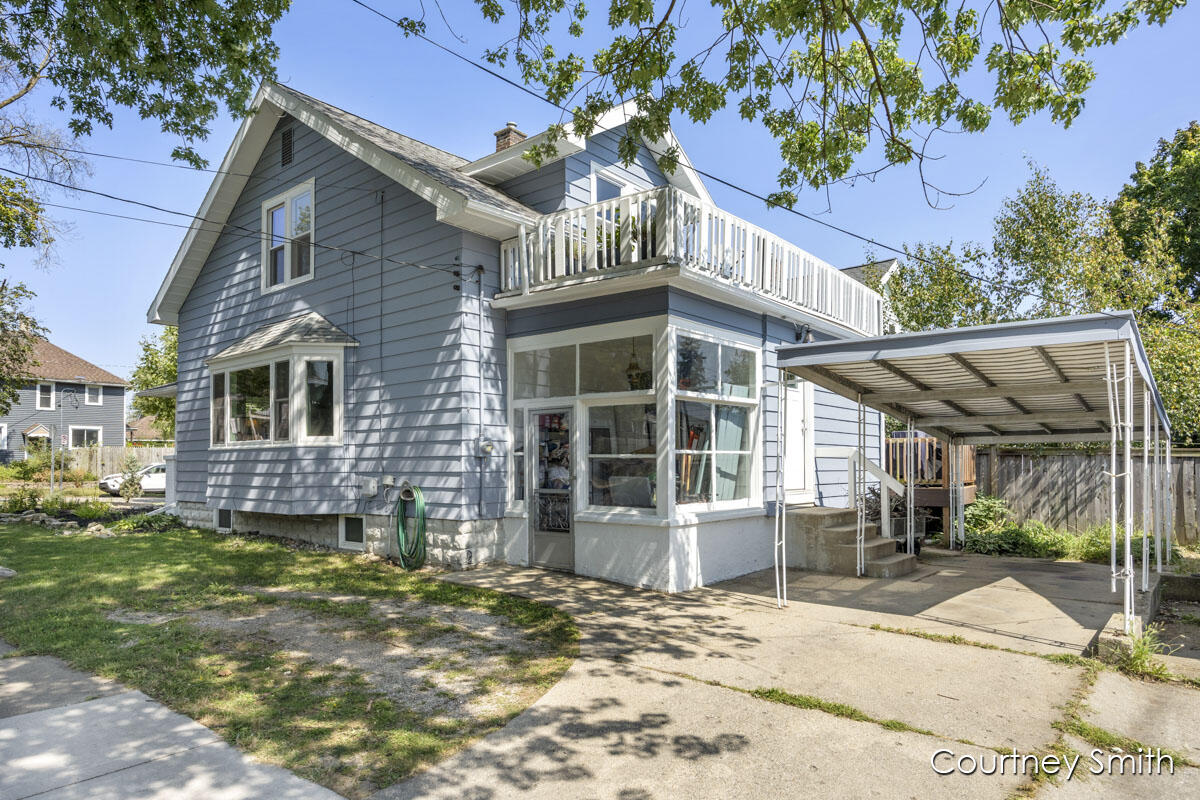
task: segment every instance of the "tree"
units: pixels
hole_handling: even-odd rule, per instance
[[[204,3],[150,0],[5,0],[0,3],[0,161],[7,165],[0,177],[0,247],[39,247],[47,256],[57,228],[42,202],[47,186],[73,187],[90,170],[73,140],[100,125],[111,127],[117,108],[132,108],[141,118],[157,120],[163,132],[177,138],[171,156],[197,166],[205,164],[194,148],[197,141],[205,138],[222,107],[235,116],[245,115],[256,84],[273,76],[278,49],[271,38],[272,27],[289,5],[289,0],[211,0]],[[23,378],[40,326],[21,309],[32,294],[23,284],[0,281],[0,411],[7,411]],[[41,86],[52,90],[51,104],[70,115],[67,133],[41,123],[26,111],[24,101]]]
[[[1121,198],[1108,205],[1089,196],[1059,188],[1044,169],[1031,165],[1031,177],[1015,196],[1005,201],[995,219],[991,245],[971,243],[956,249],[953,245],[919,244],[910,247],[886,286],[889,300],[901,326],[912,331],[1122,309],[1134,311],[1155,376],[1172,422],[1173,436],[1180,443],[1200,442],[1200,400],[1193,388],[1200,383],[1200,305],[1180,289],[1182,269],[1173,255],[1167,218],[1146,212],[1149,223],[1136,259],[1128,256],[1113,219],[1121,214],[1140,214],[1142,209],[1116,207],[1137,202]]]
[[[1113,220],[1130,258],[1138,258],[1149,243],[1148,236],[1153,230],[1156,216],[1165,218],[1170,252],[1182,268],[1181,285],[1195,298],[1200,300],[1200,123],[1193,121],[1188,127],[1178,130],[1171,140],[1160,139],[1154,154],[1148,163],[1138,162],[1129,182],[1120,191],[1117,199],[1130,202],[1114,204]]]
[[[131,379],[132,388],[137,391],[175,382],[177,377],[178,328],[171,326],[163,329],[158,337],[144,337],[139,341],[142,351]],[[143,415],[153,415],[154,426],[167,440],[174,439],[176,402],[174,398],[135,397],[132,403],[133,409]]]
[[[983,131],[998,112],[1015,123],[1042,112],[1065,127],[1079,115],[1096,72],[1086,56],[1096,47],[1114,44],[1138,24],[1163,25],[1179,4],[1176,0],[1127,0],[1112,7],[1102,3],[1045,3],[1040,0],[985,0],[975,3],[863,0],[784,4],[765,0],[710,0],[711,9],[698,9],[677,0],[610,0],[606,18],[594,24],[583,0],[476,0],[485,18],[505,29],[504,39],[484,55],[498,66],[513,62],[527,84],[540,88],[551,101],[569,110],[576,130],[588,135],[602,114],[624,99],[639,103],[620,145],[621,156],[632,161],[642,135],[661,140],[673,111],[701,124],[730,103],[748,120],[758,120],[777,141],[784,165],[772,203],[793,205],[799,189],[875,173],[892,165],[913,163],[923,168],[931,136],[939,130]],[[559,125],[549,141],[529,151],[535,161],[555,152],[554,138],[566,131]],[[421,19],[403,18],[397,21],[405,33],[423,35],[426,27]],[[677,166],[677,149],[659,155],[666,170]],[[858,166],[864,154],[877,161],[877,166]],[[990,82],[976,79],[981,67],[990,72]]]

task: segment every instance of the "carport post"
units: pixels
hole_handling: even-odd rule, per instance
[[[787,385],[787,372],[779,369],[777,385],[778,413],[776,432],[776,470],[775,523],[773,548],[777,599],[777,607],[782,608],[787,605],[786,544],[786,522],[787,506],[785,493],[787,484],[785,476],[786,465]]]
[[[1131,347],[1127,341],[1124,346],[1125,416],[1124,422],[1123,473],[1124,505],[1124,567],[1123,572],[1124,592],[1125,628],[1126,634],[1132,634],[1132,624],[1134,600],[1133,595],[1133,583],[1134,569],[1132,559],[1133,510],[1132,441],[1134,422],[1134,410]]]
[[[916,456],[915,449],[915,431],[913,419],[910,415],[907,421],[907,431],[905,468],[906,510],[906,532],[907,546],[906,553],[914,554],[915,517],[914,506],[915,493],[914,480]],[[881,487],[881,496],[886,493],[886,487]]]
[[[1149,454],[1149,430],[1151,425],[1150,402],[1150,393],[1148,389],[1143,390],[1143,411],[1142,444],[1143,453],[1142,464],[1142,555],[1141,559],[1142,571],[1142,592],[1148,591],[1149,562],[1148,537],[1152,519],[1151,506],[1151,499],[1158,493],[1151,491],[1153,484],[1151,477]]]
[[[1110,487],[1110,591],[1115,593],[1117,589],[1117,558],[1116,554],[1117,540],[1117,440],[1118,435],[1120,404],[1116,397],[1117,390],[1115,374],[1115,366],[1112,362],[1108,344],[1105,342],[1105,361],[1107,390],[1106,394],[1109,406],[1110,430],[1110,468],[1108,472]]]
[[[955,460],[956,464],[957,492],[957,529],[961,546],[965,549],[965,446],[960,443],[955,444],[956,453]]]

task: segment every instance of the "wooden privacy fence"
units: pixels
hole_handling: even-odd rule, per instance
[[[1106,450],[1094,454],[1073,450],[1032,452],[979,447],[976,456],[979,492],[1003,498],[1017,521],[1036,520],[1056,528],[1080,531],[1093,526],[1109,524],[1109,454]],[[1191,544],[1200,541],[1199,499],[1197,492],[1200,481],[1200,450],[1175,450],[1172,454],[1172,474],[1174,497],[1174,534],[1177,541]],[[1143,469],[1141,451],[1136,448],[1133,453],[1134,525],[1140,530],[1142,519]]]
[[[166,456],[175,454],[175,447],[140,447],[102,446],[96,447],[78,448],[71,450],[71,468],[92,472],[99,477],[109,474],[121,472],[126,458],[130,456],[135,457],[141,466],[163,462]]]

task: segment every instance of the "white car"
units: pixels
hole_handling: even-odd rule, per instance
[[[154,493],[165,494],[166,488],[166,463],[156,463],[140,469],[137,474],[141,487],[142,493]],[[118,495],[123,482],[123,476],[119,473],[102,477],[99,482],[100,490],[114,496]]]

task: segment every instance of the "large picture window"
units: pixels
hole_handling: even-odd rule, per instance
[[[588,468],[590,505],[606,507],[652,508],[656,506],[657,479],[656,448],[656,407],[654,403],[625,405],[593,406],[588,410]]]
[[[680,334],[677,338],[676,361],[677,400],[675,418],[675,501],[680,505],[724,503],[749,500],[752,491],[754,436],[757,407],[752,401],[757,397],[757,352],[748,349]]]
[[[311,278],[313,270],[314,232],[314,216],[313,183],[309,181],[267,201],[263,206],[263,287],[268,290]]]
[[[260,363],[241,364],[227,369],[213,369],[211,390],[211,444],[216,445],[242,445],[256,443],[336,443],[340,438],[342,398],[341,356],[314,357],[290,354],[287,358],[263,358]]]

